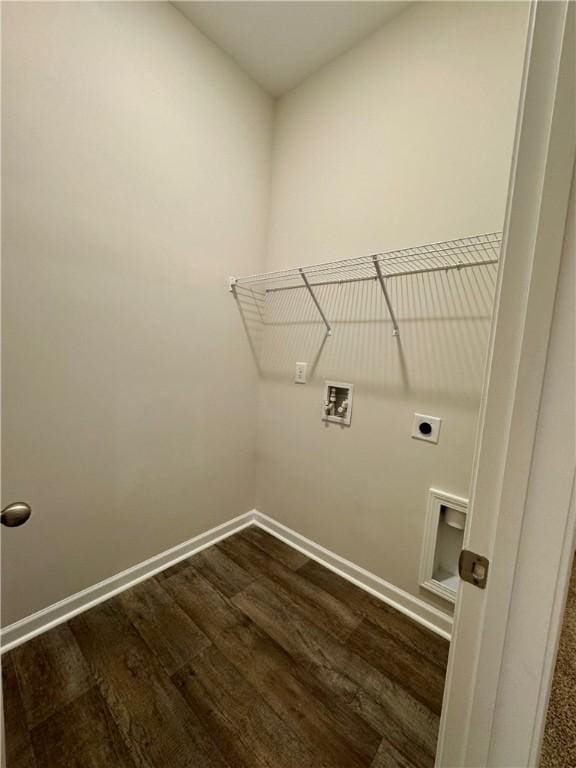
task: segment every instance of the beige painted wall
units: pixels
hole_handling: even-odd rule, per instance
[[[257,375],[236,309],[225,288],[228,274],[257,271],[263,266],[272,105],[268,97],[168,3],[103,3],[3,3],[3,177],[3,504],[22,498],[33,504],[34,518],[23,528],[3,531],[3,622],[4,626],[253,507]]]
[[[402,332],[399,341],[393,338],[379,289],[371,284],[321,289],[321,296],[335,325],[334,336],[323,344],[324,330],[304,292],[276,293],[259,348],[262,375],[258,447],[258,509],[411,593],[450,608],[418,588],[418,572],[428,487],[432,486],[467,497],[494,282],[492,267],[449,274],[396,280],[390,285]],[[280,100],[276,114],[268,269],[332,260],[502,229],[528,13],[524,3],[418,3]],[[351,429],[325,425],[319,417],[323,383],[328,378],[356,384]],[[409,438],[415,410],[443,418],[440,444],[436,446]],[[295,361],[306,360],[313,371],[309,385],[292,384]]]
[[[8,624],[255,506],[415,595],[427,487],[432,485],[466,495],[494,276],[492,269],[394,282],[391,293],[401,322],[401,341],[393,339],[380,294],[371,284],[323,291],[336,334],[322,346],[323,331],[304,294],[277,295],[264,335],[253,306],[244,306],[248,338],[225,286],[227,276],[263,270],[267,223],[269,227],[269,268],[334,259],[501,228],[527,15],[523,4],[439,3],[417,5],[282,99],[277,106],[272,167],[270,161],[272,102],[168,3],[13,3],[4,5],[3,172],[3,504],[21,497],[34,505],[34,521],[20,530],[3,531],[3,625]],[[330,377],[357,385],[351,430],[320,422],[321,383]],[[434,447],[408,438],[415,409],[443,417],[441,445]],[[249,344],[257,354],[261,385],[257,499],[254,495],[258,378]],[[313,370],[306,387],[292,385],[294,362],[305,359]]]

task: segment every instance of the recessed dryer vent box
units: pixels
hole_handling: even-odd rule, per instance
[[[351,422],[352,403],[353,393],[353,385],[341,382],[327,381],[325,384],[322,406],[322,419],[325,421],[349,426]]]
[[[420,585],[430,591],[451,602],[455,602],[460,579],[458,572],[458,563],[465,533],[468,505],[468,500],[439,490],[431,488],[429,494],[420,571]]]

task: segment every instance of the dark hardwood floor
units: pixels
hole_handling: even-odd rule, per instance
[[[409,768],[433,765],[448,649],[448,643],[260,529],[250,527],[2,656],[7,756],[7,768]]]

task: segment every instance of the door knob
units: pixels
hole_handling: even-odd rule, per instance
[[[4,525],[10,527],[15,527],[24,524],[29,518],[31,514],[31,508],[26,502],[15,502],[5,507],[0,513],[0,522]]]

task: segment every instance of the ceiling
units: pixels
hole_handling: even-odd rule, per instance
[[[194,25],[235,60],[237,64],[274,97],[280,96],[298,84],[313,72],[346,50],[406,8],[409,2],[385,1],[381,2],[347,1],[334,2],[327,0],[313,2],[301,1],[266,0],[266,1],[173,2]]]

